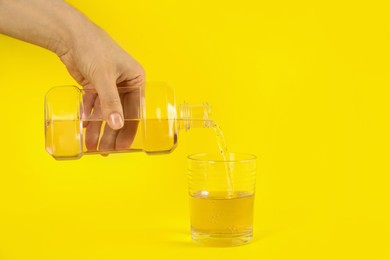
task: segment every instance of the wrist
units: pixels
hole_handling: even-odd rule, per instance
[[[61,7],[58,11],[58,15],[62,16],[59,20],[58,18],[59,23],[56,30],[54,30],[54,34],[52,38],[49,39],[46,48],[57,54],[60,57],[72,49],[78,42],[83,41],[92,30],[96,25],[91,22],[86,16],[68,4],[63,2]]]

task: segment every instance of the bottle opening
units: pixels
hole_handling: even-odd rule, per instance
[[[183,104],[179,106],[179,112],[180,110],[179,116],[182,121],[182,124],[185,130],[188,130],[195,127],[208,128],[213,125],[212,124],[211,115],[212,111],[211,107],[208,103],[204,103],[195,105],[191,105],[187,103],[183,103]]]

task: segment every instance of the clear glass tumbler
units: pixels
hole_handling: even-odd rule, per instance
[[[247,243],[253,239],[253,213],[255,189],[256,165],[256,159],[255,155],[245,154],[229,153],[225,158],[217,154],[196,154],[188,156],[188,170],[191,220],[191,233],[193,241],[206,245],[213,246],[237,246]]]

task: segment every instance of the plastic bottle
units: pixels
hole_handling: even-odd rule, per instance
[[[172,152],[178,144],[178,132],[183,129],[188,130],[195,127],[209,128],[213,123],[210,118],[211,108],[206,102],[199,105],[190,105],[186,103],[177,106],[175,102],[174,90],[165,83],[154,82],[142,87],[118,87],[124,112],[124,127],[119,130],[112,130],[102,118],[99,98],[95,90],[81,89],[75,86],[65,86],[50,88],[45,97],[45,143],[47,152],[57,160],[66,159],[76,159],[88,154],[103,154],[125,152],[145,152],[149,154],[166,153]]]

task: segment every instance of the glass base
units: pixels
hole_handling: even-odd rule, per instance
[[[200,244],[208,246],[223,247],[239,246],[242,245],[249,243],[253,238],[253,234],[252,229],[251,229],[246,232],[234,234],[207,233],[203,232],[201,232],[193,228],[191,228],[191,232],[192,240]]]

